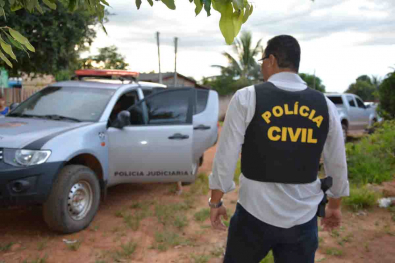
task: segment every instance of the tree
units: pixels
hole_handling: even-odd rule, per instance
[[[207,17],[211,15],[211,6],[216,11],[220,13],[221,17],[219,23],[220,30],[225,39],[227,44],[231,44],[240,31],[242,25],[246,22],[253,11],[253,5],[246,0],[188,0],[195,5],[195,10],[196,16],[202,11],[203,7],[207,13]],[[68,8],[69,11],[73,12],[77,10],[86,10],[95,15],[103,25],[103,20],[105,16],[105,7],[109,5],[106,0],[42,0],[42,4],[37,0],[0,0],[0,14],[6,21],[6,9],[13,12],[24,8],[30,13],[37,12],[44,14],[46,10],[42,5],[54,10],[63,5]],[[0,38],[2,35],[5,37],[0,39],[2,50],[15,61],[17,59],[13,51],[12,47],[33,52],[35,52],[35,48],[31,44],[28,39],[17,31],[9,27],[9,25],[0,27]],[[175,0],[159,0],[170,9],[176,9]],[[6,55],[0,51],[0,59],[6,62],[7,65],[12,68],[12,63]],[[136,8],[139,9],[143,0],[135,0]],[[153,5],[153,0],[147,0],[148,4]]]
[[[11,76],[20,76],[21,73],[50,74],[56,75],[59,71],[68,71],[76,69],[80,51],[86,50],[96,36],[95,30],[91,27],[99,23],[97,18],[86,11],[78,10],[73,13],[69,13],[67,9],[60,4],[57,9],[51,12],[46,12],[45,15],[32,14],[25,10],[21,10],[14,12],[7,12],[7,24],[20,32],[24,35],[29,38],[31,44],[37,48],[37,52],[28,54],[22,50],[15,50],[15,54],[18,58],[18,61],[14,63],[13,68],[9,70]],[[43,7],[44,12],[49,8]]]
[[[346,89],[346,93],[350,93],[355,94],[362,98],[364,100],[368,101],[372,101],[376,99],[377,95],[377,90],[376,86],[372,83],[372,81],[370,77],[366,75],[362,75],[357,78],[355,83],[351,84],[347,90]]]
[[[233,93],[243,87],[259,82],[261,75],[260,65],[256,61],[257,57],[261,51],[261,45],[260,47],[261,40],[258,41],[254,48],[252,45],[252,36],[250,32],[243,32],[240,37],[241,38],[235,40],[232,46],[233,50],[236,55],[235,59],[230,53],[226,52],[221,53],[228,59],[228,66],[212,65],[221,69],[221,75],[203,79],[203,85],[211,87],[217,91],[221,95],[225,95]]]
[[[379,114],[386,119],[395,119],[395,71],[393,72],[388,74],[386,79],[384,79],[379,88],[379,95],[380,103],[378,109]]]
[[[118,53],[118,48],[115,46],[111,46],[109,47],[99,48],[99,54],[95,56],[89,56],[88,58],[82,59],[80,61],[80,68],[91,69],[89,68],[93,68],[118,69],[126,69],[129,65],[129,64],[125,62],[125,57]]]
[[[232,45],[233,50],[237,57],[237,59],[227,52],[223,52],[223,55],[228,59],[229,65],[226,67],[218,65],[212,65],[215,67],[219,67],[221,70],[221,74],[231,76],[234,78],[259,79],[260,73],[260,67],[256,61],[256,58],[261,51],[261,40],[259,40],[254,48],[252,48],[252,36],[251,32],[244,31],[239,39],[236,39]]]
[[[322,84],[322,80],[314,75],[312,75],[304,73],[299,73],[299,76],[306,82],[307,86],[311,88],[319,91],[324,93],[326,90],[325,86]]]

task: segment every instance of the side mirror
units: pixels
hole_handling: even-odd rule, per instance
[[[15,108],[19,106],[19,103],[12,103],[10,106],[10,111],[14,110]]]
[[[117,118],[114,125],[117,129],[118,128],[122,129],[123,127],[131,125],[130,119],[130,115],[131,116],[129,111],[124,111],[126,110],[122,111],[117,115]]]

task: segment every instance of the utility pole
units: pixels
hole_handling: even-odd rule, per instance
[[[177,52],[178,38],[176,37],[174,38],[175,50],[175,62],[174,77],[174,87],[178,86],[177,85]]]
[[[158,52],[159,70],[159,83],[162,84],[162,76],[161,71],[160,56],[160,42],[159,37],[160,33],[158,32],[157,31],[156,36],[157,40]]]

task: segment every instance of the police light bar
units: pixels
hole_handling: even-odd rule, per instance
[[[100,77],[107,78],[118,77],[128,79],[134,79],[138,77],[140,73],[131,71],[123,70],[119,70],[105,69],[101,70],[93,69],[83,69],[81,70],[77,70],[76,69],[75,74],[78,78],[87,77]]]

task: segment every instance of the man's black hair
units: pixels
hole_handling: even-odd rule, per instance
[[[289,68],[297,72],[299,71],[300,59],[301,50],[298,41],[294,37],[287,35],[282,35],[274,37],[267,42],[267,46],[265,50],[265,56],[272,55],[276,57],[278,64],[279,68]]]

